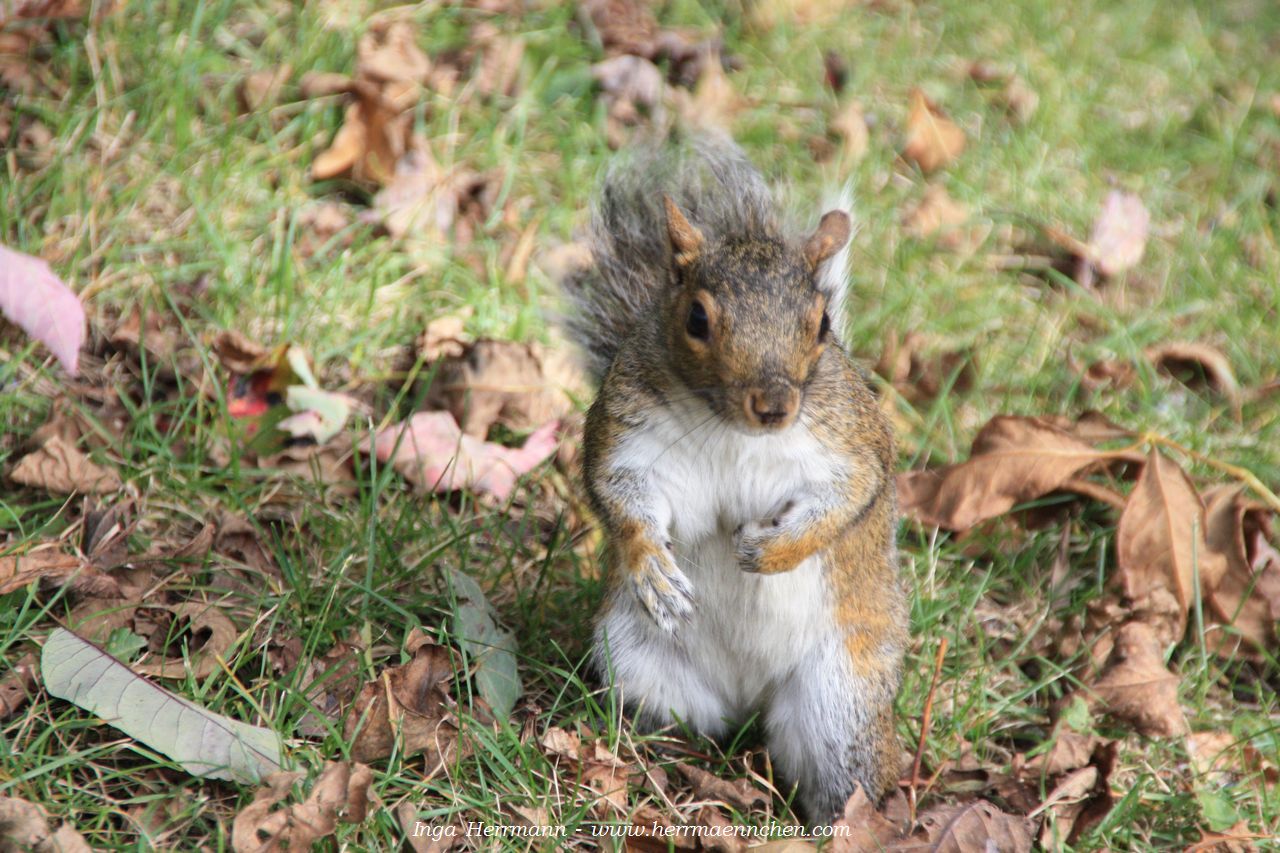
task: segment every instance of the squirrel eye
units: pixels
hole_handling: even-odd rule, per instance
[[[690,337],[704,341],[708,340],[710,333],[708,317],[705,307],[700,300],[695,299],[691,304],[686,324],[686,332]]]
[[[821,320],[817,338],[818,342],[824,342],[828,335],[830,328],[830,321],[828,313],[824,310]]]

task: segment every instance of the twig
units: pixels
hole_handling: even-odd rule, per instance
[[[925,742],[930,728],[933,704],[944,658],[948,645],[947,637],[941,637],[935,657],[935,663],[933,675],[923,710],[920,735],[912,766],[909,796],[910,824],[914,825],[917,814],[917,790],[920,780],[920,770]]]
[[[1280,513],[1280,498],[1262,483],[1257,476],[1245,468],[1208,457],[1158,433],[1148,432],[1143,434],[1142,441],[1152,444],[1167,447],[1206,465],[1229,475],[1244,483],[1262,499],[1273,511]]]

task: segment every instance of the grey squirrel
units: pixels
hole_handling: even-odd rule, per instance
[[[608,591],[595,631],[594,664],[643,726],[660,727],[677,720],[703,735],[720,737],[760,711],[772,760],[812,823],[828,823],[859,784],[876,801],[898,783],[901,755],[892,714],[908,637],[907,604],[895,563],[894,438],[862,371],[850,359],[839,340],[851,219],[844,210],[829,211],[805,240],[787,236],[766,181],[730,139],[704,136],[688,143],[641,146],[625,154],[607,171],[592,217],[589,239],[593,262],[561,283],[572,308],[566,323],[600,389],[586,419],[582,467],[591,504],[606,533],[610,561]]]

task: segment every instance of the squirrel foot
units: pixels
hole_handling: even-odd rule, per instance
[[[630,579],[633,591],[659,627],[668,632],[672,632],[691,615],[693,589],[688,579],[668,553],[647,555],[632,572]]]
[[[766,553],[771,545],[787,534],[788,523],[796,502],[789,501],[779,509],[775,515],[765,519],[746,522],[738,526],[734,534],[736,556],[740,567],[745,573],[773,573],[766,569]]]

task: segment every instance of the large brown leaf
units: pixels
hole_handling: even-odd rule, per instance
[[[903,155],[905,159],[918,165],[924,173],[932,172],[954,161],[965,148],[966,140],[964,131],[947,117],[920,89],[911,91]]]
[[[1234,627],[1234,632],[1213,631],[1209,633],[1209,647],[1218,653],[1228,656],[1238,655],[1257,660],[1263,650],[1276,645],[1276,622],[1280,615],[1280,557],[1269,545],[1267,535],[1270,525],[1270,513],[1252,506],[1244,500],[1242,486],[1217,488],[1206,494],[1205,533],[1207,547],[1223,561],[1223,571],[1217,576],[1202,575],[1202,593],[1208,623]]]
[[[902,509],[922,523],[963,532],[984,520],[1004,514],[1016,505],[1058,490],[1078,475],[1110,462],[1135,460],[1129,451],[1098,450],[1045,418],[1009,416],[996,416],[976,436],[969,461],[934,470],[909,472],[897,478]]]
[[[232,831],[232,846],[235,853],[268,853],[272,851],[311,849],[320,839],[333,833],[338,822],[361,823],[367,815],[371,795],[372,771],[366,765],[335,762],[328,764],[304,801],[279,809],[272,808],[287,796],[303,774],[283,771],[272,774],[267,779],[268,786],[258,792],[253,801],[236,816]]]
[[[1150,626],[1141,622],[1130,622],[1121,627],[1116,634],[1112,653],[1107,666],[1092,687],[1093,693],[1113,716],[1133,724],[1139,733],[1150,736],[1169,736],[1186,734],[1189,728],[1178,700],[1179,677],[1165,667],[1162,653],[1164,645]]]
[[[1203,504],[1188,477],[1177,464],[1153,448],[1146,464],[1122,511],[1117,532],[1117,567],[1115,578],[1121,590],[1136,611],[1152,609],[1154,603],[1163,599],[1162,592],[1171,593],[1181,613],[1167,629],[1172,635],[1166,637],[1164,629],[1158,631],[1159,640],[1165,645],[1180,640],[1186,624],[1186,614],[1194,598],[1196,572],[1204,580],[1214,585],[1225,569],[1225,560],[1221,555],[1208,549],[1205,539],[1205,516]],[[1156,608],[1163,612],[1167,607]]]

